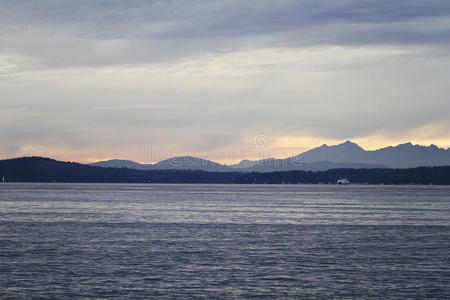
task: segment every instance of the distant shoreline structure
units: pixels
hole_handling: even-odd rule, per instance
[[[336,184],[341,185],[346,185],[350,184],[350,181],[346,178],[341,178],[337,180]]]

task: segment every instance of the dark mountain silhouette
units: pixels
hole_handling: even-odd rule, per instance
[[[114,160],[98,162],[90,165],[105,167],[123,167],[141,170],[168,169],[185,169],[224,172],[240,171],[241,172],[261,172],[284,171],[298,170],[311,171],[320,171],[338,168],[365,168],[369,169],[376,168],[406,168],[422,166],[433,166],[450,165],[450,149],[445,150],[434,145],[426,146],[414,145],[410,143],[401,144],[394,147],[388,147],[372,151],[367,151],[356,144],[348,141],[341,144],[330,146],[325,144],[295,156],[284,159],[280,159],[270,158],[256,161],[244,160],[237,164],[228,166],[207,160],[189,156],[176,157],[153,164],[141,164],[125,160]]]
[[[373,151],[367,151],[370,157],[372,162],[379,162],[396,167],[402,168],[420,166],[429,166],[450,165],[450,149],[445,150],[434,145],[427,146],[415,145],[406,142],[405,144],[401,144],[395,147],[388,147]]]
[[[0,178],[4,177],[6,182],[64,182],[103,183],[248,183],[268,183],[272,184],[285,183],[336,183],[337,179],[344,177],[348,178],[352,183],[371,184],[450,184],[450,166],[436,167],[424,167],[405,169],[332,169],[325,171],[291,171],[258,173],[260,172],[207,172],[199,170],[176,170],[172,169],[160,170],[140,170],[125,168],[108,168],[91,166],[72,162],[63,162],[41,157],[24,157],[14,159],[0,160]]]
[[[150,164],[141,164],[133,161],[127,160],[114,159],[112,160],[95,162],[89,165],[94,166],[110,168],[126,168],[140,170],[145,170],[150,169],[154,166]]]
[[[217,172],[260,172],[283,171],[293,170],[316,171],[326,170],[334,168],[386,168],[386,166],[373,164],[361,163],[347,163],[320,161],[311,163],[299,162],[294,158],[282,159],[268,159],[256,161],[251,161],[247,160],[235,165],[228,166],[199,158],[188,156],[176,157],[161,161],[155,164],[141,164],[127,160],[120,160],[116,159],[107,161],[103,161],[90,164],[92,166],[115,168],[127,168],[139,170],[163,170],[168,169],[199,170]]]
[[[176,157],[161,161],[152,166],[152,169],[184,169],[197,170],[210,171],[221,172],[234,171],[229,167],[212,161],[190,156],[183,156],[181,157]]]
[[[349,141],[345,141],[347,142],[337,145],[329,146],[325,144],[321,146],[305,152],[298,155],[292,158],[299,162],[312,162],[319,161],[342,162],[354,162],[369,163],[366,158],[366,151],[356,144]]]
[[[445,150],[434,145],[426,146],[414,145],[410,143],[401,144],[397,146],[393,147],[392,146],[372,151],[367,151],[363,149],[356,144],[349,141],[333,146],[324,145],[305,152],[295,157],[295,160],[301,162],[311,162],[325,160],[332,162],[348,162],[374,164],[384,165],[393,168],[403,168],[423,166],[429,166],[450,165],[450,149]]]
[[[227,166],[207,160],[195,157],[189,156],[182,156],[168,159],[161,161],[155,164],[142,164],[127,160],[123,160],[115,159],[106,161],[102,161],[90,164],[92,166],[104,167],[111,168],[127,168],[139,170],[159,170],[172,169],[195,170],[199,170],[217,172],[236,171]]]

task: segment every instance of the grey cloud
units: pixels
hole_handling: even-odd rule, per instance
[[[22,24],[43,25],[62,25],[75,30],[92,28],[88,32],[97,32],[101,35],[110,32],[110,37],[130,36],[134,33],[141,37],[149,33],[145,27],[140,29],[138,25],[178,24],[187,26],[169,27],[167,31],[161,31],[162,36],[180,33],[202,36],[229,32],[233,35],[241,34],[270,33],[287,30],[301,26],[336,23],[400,23],[429,17],[436,19],[450,16],[450,4],[445,1],[387,1],[311,1],[278,1],[262,0],[236,1],[105,1],[42,1],[2,1],[3,18]]]
[[[444,1],[254,1],[45,1],[1,1],[0,6],[0,28],[1,33],[0,52],[21,54],[35,59],[37,64],[51,67],[78,66],[90,66],[147,63],[172,60],[200,53],[211,52],[226,52],[242,48],[315,46],[324,44],[345,45],[448,45],[450,41],[450,2]]]
[[[273,137],[303,133],[322,137],[347,139],[384,131],[399,133],[437,122],[450,129],[449,74],[450,2],[444,1],[156,1],[11,1],[0,1],[0,72],[13,76],[0,76],[0,117],[2,150],[12,151],[27,143],[54,145],[60,142],[75,148],[85,145],[141,145],[143,149],[149,143],[164,145],[177,143],[190,150],[203,151],[237,144],[244,135],[265,134]],[[264,49],[273,47],[302,48],[322,45],[345,45],[377,48],[386,46],[403,50],[409,47],[422,50],[368,63],[357,58],[340,62],[337,56],[319,61],[327,66],[300,70],[288,60],[278,68],[265,61],[250,62],[263,66],[257,72],[245,75],[220,75],[217,81],[208,81],[209,75],[204,73],[190,83],[181,82],[189,76],[179,77],[161,73],[131,86],[122,86],[121,76],[126,77],[127,84],[133,81],[122,73],[115,77],[103,77],[87,70],[89,80],[81,80],[85,73],[75,76],[64,74],[76,66],[92,68],[122,65],[147,66],[152,63],[167,62],[204,54],[225,54],[240,50]],[[298,73],[317,72],[319,80],[310,85],[297,78]],[[43,69],[63,69],[50,79],[40,79],[46,72],[19,72]],[[238,83],[239,88],[227,90],[228,82]],[[166,80],[152,82],[158,75]],[[266,64],[270,72],[262,69]]]

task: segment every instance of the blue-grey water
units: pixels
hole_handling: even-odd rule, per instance
[[[310,185],[210,185],[96,184],[20,184],[0,183],[0,298],[49,298],[56,299],[91,298],[168,298],[175,299],[198,298],[307,298],[450,299],[450,186],[354,186]]]

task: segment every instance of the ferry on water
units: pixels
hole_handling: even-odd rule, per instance
[[[336,183],[342,185],[346,185],[350,184],[350,181],[346,178],[342,178],[338,179]]]

